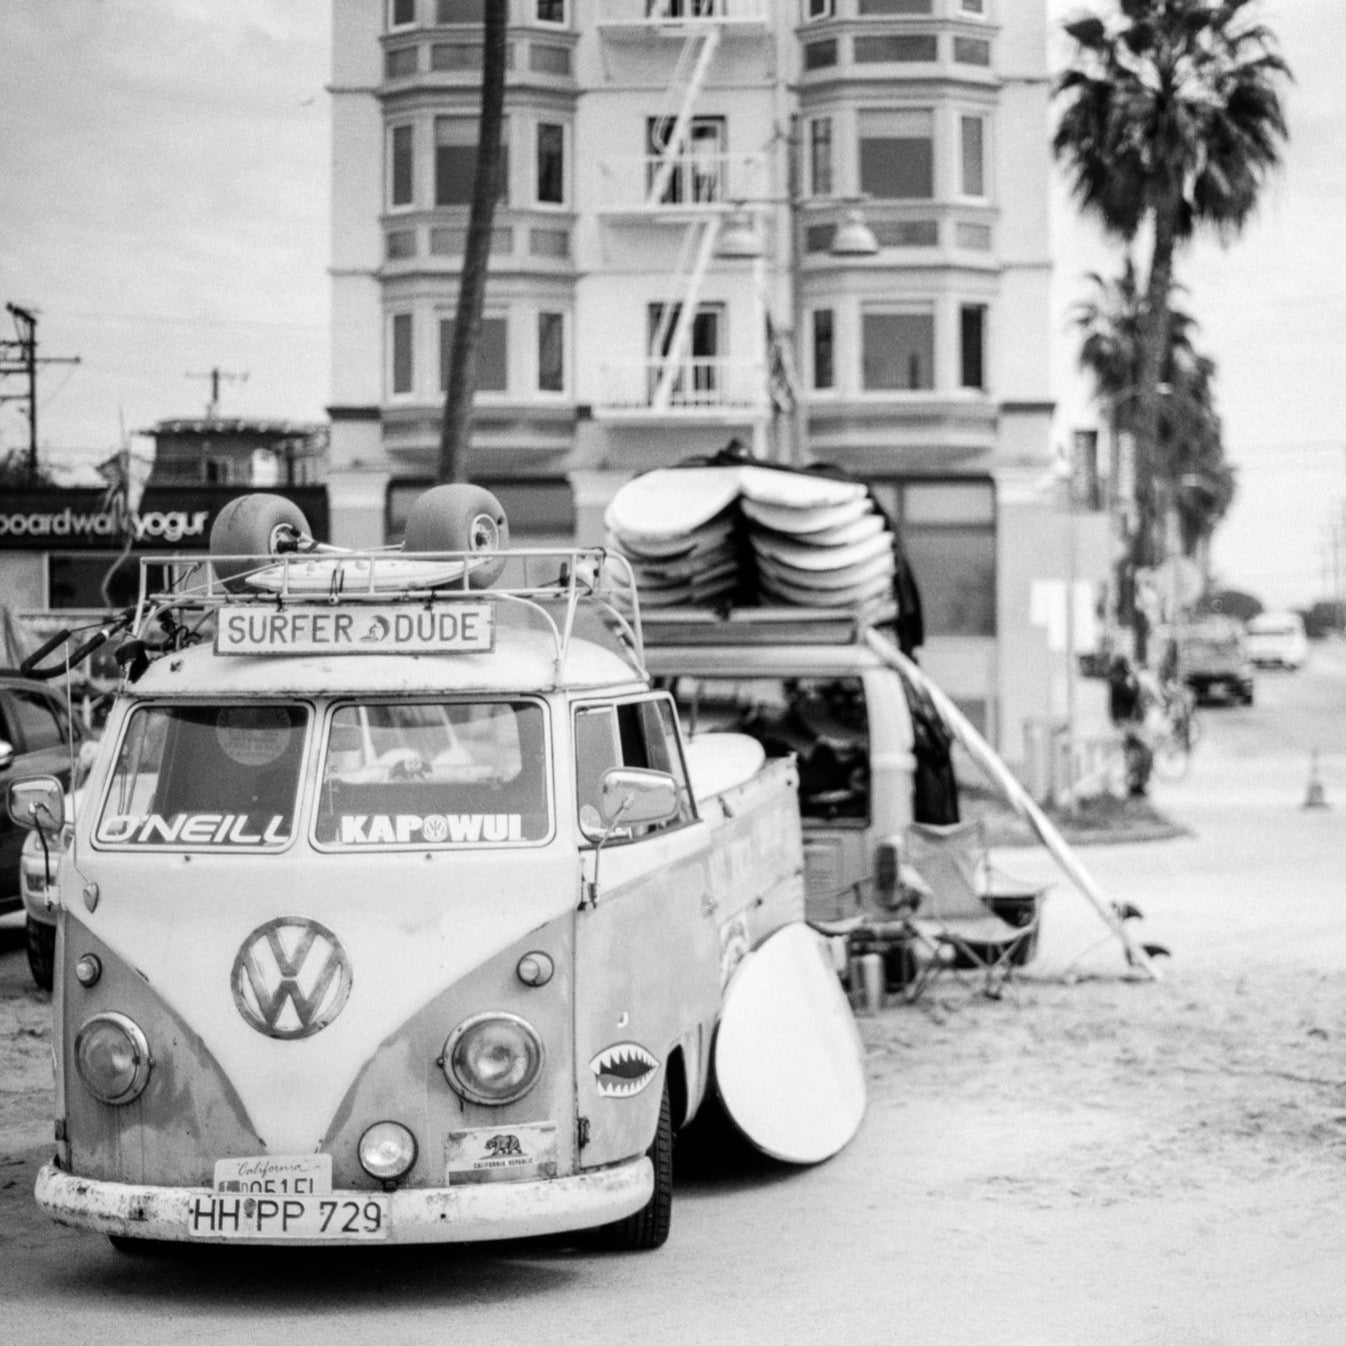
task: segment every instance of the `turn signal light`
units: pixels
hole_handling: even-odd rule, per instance
[[[400,1123],[384,1121],[370,1126],[361,1137],[358,1149],[360,1164],[371,1177],[384,1182],[392,1182],[404,1175],[414,1164],[417,1153],[417,1144],[411,1131]]]

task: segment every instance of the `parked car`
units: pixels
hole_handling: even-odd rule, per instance
[[[1177,636],[1177,661],[1179,676],[1192,690],[1198,701],[1208,701],[1216,696],[1245,705],[1252,705],[1254,700],[1253,669],[1242,624],[1235,620],[1223,617],[1209,617],[1183,629]]]
[[[72,762],[78,763],[83,745],[90,737],[79,718],[68,717],[63,700],[44,684],[17,674],[0,674],[0,785],[35,776],[55,776],[67,790],[71,787]],[[21,907],[20,857],[26,833],[0,809],[0,914],[15,911]]]
[[[1245,626],[1249,658],[1257,667],[1279,667],[1294,670],[1301,668],[1306,661],[1308,645],[1304,621],[1298,613],[1288,611],[1264,612],[1249,620]]]

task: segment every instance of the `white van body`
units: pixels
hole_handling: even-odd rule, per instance
[[[37,1199],[60,1222],[126,1239],[303,1244],[465,1241],[601,1227],[633,1247],[663,1242],[628,1225],[661,1199],[671,1135],[702,1103],[724,987],[738,960],[775,930],[803,918],[803,856],[794,765],[723,744],[712,782],[689,777],[673,700],[649,682],[633,585],[612,580],[601,553],[513,553],[524,575],[486,591],[408,587],[393,593],[290,590],[287,578],[267,593],[209,585],[204,597],[142,596],[138,638],[170,637],[120,691],[56,877],[56,1157],[39,1175]],[[665,818],[623,826],[620,811],[641,795],[632,785],[614,817],[609,793],[634,781],[675,800]]]

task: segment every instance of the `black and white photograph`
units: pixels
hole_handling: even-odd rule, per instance
[[[1337,0],[5,0],[0,6],[0,1227],[0,1337],[14,1346],[429,1342],[783,1346],[908,1340],[965,1346],[1340,1346],[1346,1332],[1346,477],[1346,7]]]

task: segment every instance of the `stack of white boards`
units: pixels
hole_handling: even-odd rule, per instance
[[[863,483],[752,465],[655,469],[627,483],[611,501],[605,516],[609,545],[630,561],[644,607],[714,604],[745,596],[739,566],[742,547],[750,548],[758,602],[813,607],[852,607],[891,597],[895,565],[893,535]]]

